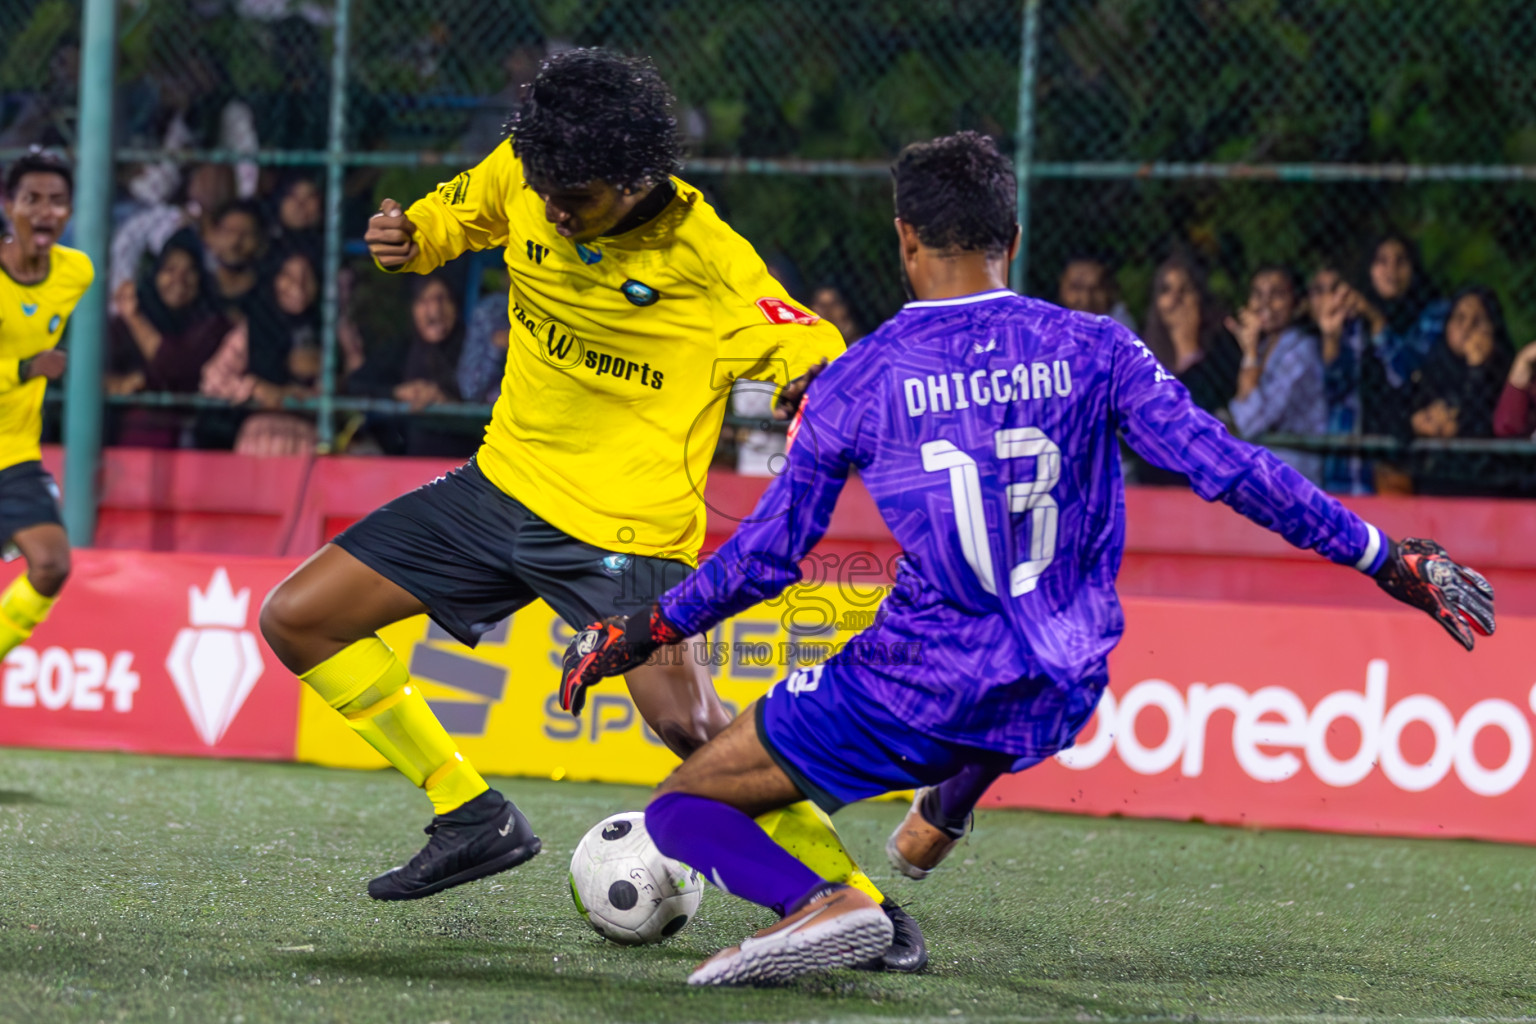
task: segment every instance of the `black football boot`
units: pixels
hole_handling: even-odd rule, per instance
[[[424,831],[431,837],[426,846],[405,865],[393,869],[369,881],[369,896],[381,900],[407,900],[425,897],[445,889],[509,869],[527,861],[540,852],[541,842],[522,813],[494,788],[450,812],[436,816]]]

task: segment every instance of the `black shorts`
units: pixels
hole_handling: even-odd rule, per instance
[[[14,465],[0,471],[0,541],[7,561],[19,554],[12,543],[13,534],[29,527],[46,524],[62,525],[59,502],[59,489],[54,479],[37,460]]]
[[[473,462],[386,504],[339,535],[333,543],[422,601],[432,619],[470,648],[495,625],[536,599],[544,599],[571,628],[579,629],[607,616],[639,612],[688,575],[692,567],[680,561],[608,551],[571,537],[545,521],[493,484]]]

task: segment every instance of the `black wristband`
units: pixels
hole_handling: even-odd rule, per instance
[[[625,628],[625,643],[634,651],[644,651],[647,655],[661,646],[677,643],[685,639],[683,633],[662,615],[659,604],[653,603],[649,608],[628,617]]]
[[[649,609],[628,616],[625,624],[624,641],[633,656],[649,656],[660,644],[652,635]]]
[[[1388,548],[1386,556],[1372,577],[1379,583],[1392,575],[1400,558],[1400,550],[1397,542],[1388,538]]]

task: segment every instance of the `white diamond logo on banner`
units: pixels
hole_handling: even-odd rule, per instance
[[[249,609],[250,588],[234,592],[224,566],[216,569],[206,590],[189,587],[189,626],[179,631],[165,664],[197,733],[209,747],[217,744],[234,720],[263,671],[264,666],[254,634],[245,628]]]

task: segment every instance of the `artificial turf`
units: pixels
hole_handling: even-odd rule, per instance
[[[570,851],[585,830],[608,813],[643,806],[645,791],[629,787],[498,779],[544,837],[544,854],[518,870],[415,903],[374,903],[364,893],[368,876],[411,855],[430,812],[422,796],[392,772],[362,773],[288,765],[0,750],[0,1021],[291,1022],[659,1021],[1536,1019],[1536,849],[1488,844],[1246,831],[1200,825],[998,811],[981,814],[976,833],[930,881],[892,880],[879,850],[903,809],[890,803],[851,807],[837,818],[850,849],[924,923],[934,961],[919,977],[839,972],[771,990],[688,990],[682,980],[697,961],[768,922],[763,911],[710,890],[697,920],[667,944],[636,949],[609,945],[575,916],[565,882]]]

